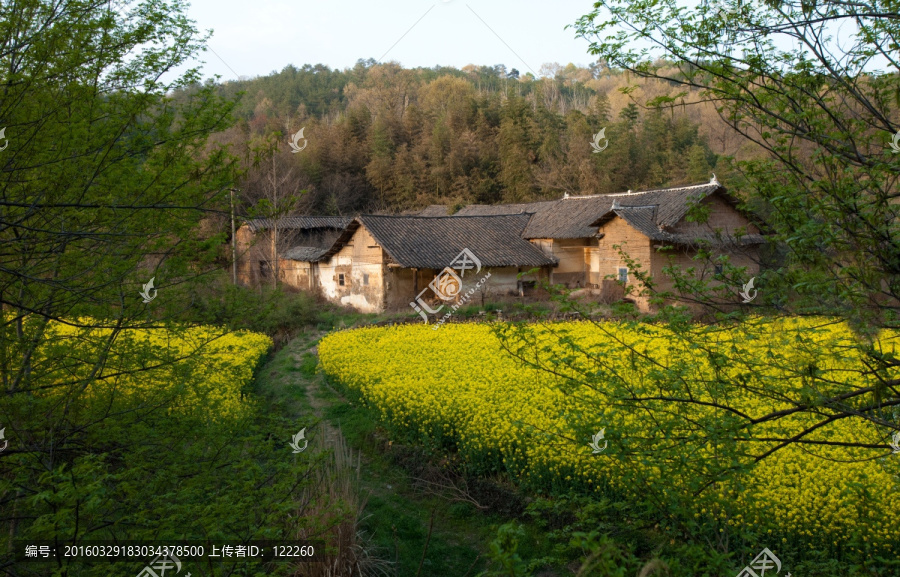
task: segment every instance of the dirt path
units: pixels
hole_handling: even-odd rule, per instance
[[[335,427],[325,418],[323,410],[328,406],[327,402],[321,398],[319,394],[323,387],[327,386],[324,382],[322,374],[317,374],[307,381],[306,394],[307,399],[315,415],[318,419],[324,447],[333,447],[339,444],[339,441],[345,441],[342,437],[340,430]],[[292,357],[298,366],[302,365],[304,353],[310,353],[318,359],[317,349],[319,340],[328,332],[319,332],[313,338],[315,345],[304,350],[294,351]]]
[[[330,386],[324,375],[312,369],[318,365],[318,343],[329,331],[316,331],[302,336],[288,346],[286,363],[282,364],[284,390],[292,392],[297,411],[305,413],[309,423],[317,422],[310,438],[311,449],[316,452],[332,450],[336,456],[334,470],[351,472],[341,478],[352,479],[342,494],[351,507],[358,507],[356,524],[351,531],[365,555],[361,562],[371,564],[369,574],[397,575],[403,577],[445,575],[469,576],[486,567],[484,544],[494,536],[493,519],[482,518],[474,507],[468,508],[452,500],[432,495],[423,495],[408,472],[391,455],[380,451],[381,440],[372,438],[374,427],[361,409]],[[351,447],[346,437],[354,438],[357,447]],[[346,423],[343,433],[340,418]]]

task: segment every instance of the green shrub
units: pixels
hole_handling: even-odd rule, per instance
[[[318,325],[323,319],[323,315],[332,308],[317,301],[313,295],[305,292],[291,292],[281,288],[264,287],[252,288],[232,285],[224,276],[210,282],[197,286],[185,300],[190,303],[187,309],[178,313],[180,319],[188,322],[224,326],[234,330],[244,329],[269,335],[279,347],[307,328]]]

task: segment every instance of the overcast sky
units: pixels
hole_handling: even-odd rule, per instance
[[[192,0],[189,14],[201,30],[213,29],[213,36],[208,44],[211,49],[202,55],[204,77],[220,74],[223,80],[266,75],[290,65],[321,64],[340,69],[353,66],[358,59],[394,60],[406,67],[445,65],[459,68],[468,64],[487,65],[503,64],[524,73],[531,71],[537,75],[543,63],[587,65],[595,60],[587,51],[588,43],[563,27],[592,10],[591,0],[387,0],[364,2],[360,0]]]

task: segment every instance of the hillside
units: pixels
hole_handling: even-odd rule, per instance
[[[598,194],[707,181],[712,171],[726,172],[721,156],[746,156],[746,142],[720,121],[712,105],[698,103],[698,94],[683,94],[670,105],[660,105],[663,96],[677,96],[671,86],[659,81],[644,81],[609,68],[544,65],[540,80],[503,67],[427,68],[405,69],[393,63],[377,64],[370,60],[343,71],[321,66],[288,67],[269,76],[218,85],[221,95],[240,100],[235,112],[239,122],[216,137],[241,158],[245,173],[240,186],[246,211],[259,206],[260,199],[268,199],[267,210],[313,214],[351,214],[361,212],[398,212],[434,204],[518,202],[559,197],[563,194]],[[610,145],[600,153],[592,153],[592,136],[603,129]],[[307,146],[295,154],[288,145],[291,135],[302,129]]]

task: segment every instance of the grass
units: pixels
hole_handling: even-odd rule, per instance
[[[397,576],[436,575],[475,576],[486,566],[486,544],[492,538],[494,531],[492,525],[502,520],[494,518],[485,518],[472,505],[451,502],[437,497],[423,497],[414,488],[409,474],[391,460],[379,438],[376,425],[365,409],[347,402],[332,390],[322,388],[319,393],[328,406],[324,416],[333,424],[339,426],[350,446],[363,451],[365,462],[361,475],[361,487],[369,497],[362,528],[371,536],[371,541],[383,557],[394,562]],[[433,528],[429,539],[432,513],[434,517]],[[418,574],[420,562],[423,568]]]
[[[452,491],[438,491],[439,496],[422,494],[415,479],[427,454],[423,448],[393,444],[370,412],[337,384],[329,384],[318,371],[318,358],[309,349],[316,345],[324,329],[357,327],[410,316],[399,313],[377,315],[341,314],[320,324],[319,331],[302,333],[272,355],[257,377],[257,391],[277,414],[308,428],[312,436],[320,435],[325,426],[339,429],[349,449],[362,453],[362,466],[353,489],[361,510],[351,526],[364,557],[389,577],[418,577],[433,576],[476,577],[490,565],[489,544],[497,542],[497,527],[513,519],[525,529],[518,546],[518,554],[531,569],[539,568],[534,577],[595,574],[587,567],[604,560],[628,574],[657,575],[655,557],[660,556],[670,563],[671,575],[718,575],[722,567],[736,566],[736,560],[710,550],[708,544],[686,534],[680,542],[662,534],[635,508],[619,502],[597,502],[580,495],[514,497],[530,503],[526,511],[494,506],[487,513],[466,502],[454,501]],[[793,566],[811,577],[862,574],[837,567],[835,563],[812,557]],[[613,541],[595,542],[591,549],[570,541],[571,536],[595,531]],[[476,314],[483,309],[489,319],[502,307],[505,316],[516,308],[508,305],[490,305],[457,312]],[[629,560],[619,554],[631,551],[637,556]],[[442,456],[431,456],[431,467]]]
[[[328,426],[339,430],[349,450],[362,454],[358,480],[354,471],[354,498],[361,508],[355,528],[357,540],[355,547],[365,548],[362,557],[383,570],[380,574],[392,577],[420,577],[433,576],[476,577],[490,565],[489,544],[497,538],[498,527],[514,519],[525,530],[517,551],[525,563],[544,567],[535,576],[550,577],[572,574],[573,566],[563,568],[560,563],[569,555],[558,550],[571,530],[597,528],[597,514],[578,520],[574,517],[584,504],[565,505],[561,503],[560,517],[545,511],[522,514],[528,498],[499,484],[471,488],[480,503],[491,505],[487,512],[454,498],[460,495],[448,490],[439,490],[434,494],[423,494],[417,487],[415,478],[427,456],[421,448],[399,445],[390,441],[369,410],[343,395],[339,385],[331,385],[318,370],[318,358],[311,350],[325,333],[321,329],[302,333],[271,355],[257,378],[256,391],[273,411],[301,427],[306,426],[312,447]],[[342,328],[373,324],[389,316],[353,314],[336,317],[337,322],[325,324]],[[626,524],[609,510],[598,516],[607,520],[608,530],[629,542],[641,541],[623,534]],[[553,570],[537,560],[554,558]],[[515,499],[522,500],[521,506],[504,506]],[[489,308],[488,317],[500,307],[495,305]]]
[[[308,437],[324,434],[325,421],[340,431],[350,449],[363,452],[357,487],[359,503],[365,503],[358,528],[367,556],[392,567],[385,574],[398,577],[445,575],[474,577],[487,566],[487,545],[495,535],[496,527],[507,519],[484,514],[471,505],[417,492],[410,474],[392,458],[392,448],[383,441],[375,423],[365,409],[345,399],[328,385],[317,371],[318,358],[308,351],[321,335],[317,333],[303,333],[270,356],[257,377],[255,391],[273,411],[308,428]],[[318,408],[324,419],[315,416]]]

